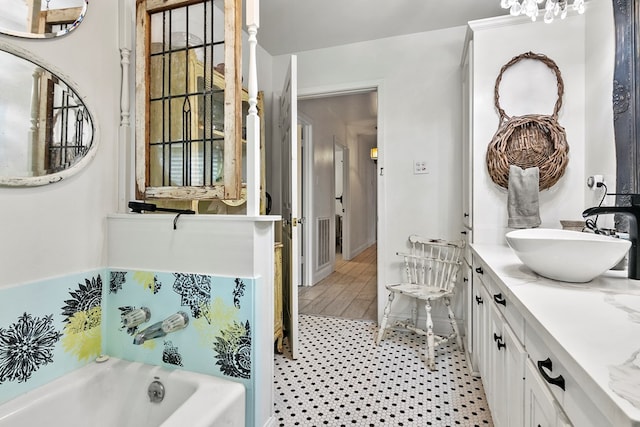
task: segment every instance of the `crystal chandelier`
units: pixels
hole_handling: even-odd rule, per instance
[[[516,16],[524,14],[531,18],[535,22],[540,12],[544,10],[544,23],[551,23],[559,14],[561,19],[566,18],[568,11],[570,0],[501,0],[501,7],[505,9],[510,9],[510,14]],[[580,14],[584,13],[585,7],[584,0],[573,0],[572,8]],[[538,5],[544,3],[544,8],[540,9]]]

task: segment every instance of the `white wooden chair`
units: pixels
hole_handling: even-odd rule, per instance
[[[437,239],[429,239],[414,235],[408,238],[412,246],[410,253],[396,253],[404,259],[404,267],[407,278],[406,282],[386,285],[386,289],[390,292],[381,323],[376,342],[379,346],[385,334],[392,303],[397,293],[413,298],[412,305],[412,319],[396,322],[394,326],[404,328],[427,337],[428,368],[435,371],[435,347],[456,338],[458,348],[462,351],[462,342],[454,315],[450,305],[450,300],[453,295],[458,273],[461,264],[460,260],[464,241],[451,242]],[[453,332],[449,335],[443,336],[435,335],[433,331],[433,323],[431,315],[431,304],[435,301],[441,301],[446,307]],[[417,327],[418,311],[418,301],[422,301],[426,309],[426,328]]]

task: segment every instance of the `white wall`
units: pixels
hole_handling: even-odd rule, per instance
[[[585,73],[584,16],[576,15],[550,25],[542,22],[533,23],[527,19],[500,18],[471,22],[470,26],[474,29],[473,118],[473,155],[474,159],[473,206],[473,242],[478,243],[504,243],[504,235],[507,230],[507,191],[494,183],[489,176],[485,159],[487,147],[498,128],[499,116],[494,106],[494,92],[495,82],[502,66],[515,56],[528,51],[544,54],[556,62],[561,73],[564,84],[563,104],[557,121],[564,127],[569,147],[569,162],[563,177],[552,188],[539,192],[541,227],[560,228],[560,219],[581,219],[581,213],[584,208],[584,175],[586,146],[585,125]],[[505,72],[500,88],[500,104],[508,115],[541,114],[551,114],[557,95],[557,83],[554,74],[547,71],[543,64],[519,62]]]
[[[614,40],[612,4],[608,0],[591,1],[585,15],[573,15],[565,20],[547,24],[541,22],[533,23],[526,19],[497,18],[472,22],[470,26],[474,29],[474,176],[474,243],[505,243],[502,237],[506,231],[506,191],[493,183],[488,174],[485,161],[486,147],[498,127],[498,115],[494,108],[486,108],[493,104],[495,80],[502,65],[518,54],[528,51],[545,54],[556,62],[561,72],[564,83],[563,105],[559,115],[559,123],[565,128],[569,150],[569,163],[564,175],[556,185],[540,193],[540,213],[543,227],[560,228],[560,219],[579,220],[584,209],[599,202],[602,191],[586,190],[586,177],[595,174],[603,174],[611,188],[615,188],[615,157],[611,92],[613,78]],[[505,72],[501,85],[500,102],[507,114],[550,113],[556,98],[556,81],[550,75],[543,79],[539,73],[534,80],[531,65],[518,69],[522,62]],[[516,83],[516,87],[510,86],[507,78]],[[529,77],[534,84],[526,86]]]
[[[86,168],[67,180],[46,186],[29,188],[0,188],[2,236],[0,240],[0,286],[23,283],[49,277],[104,267],[106,263],[106,243],[105,216],[116,209],[117,166],[115,161],[118,136],[119,114],[120,72],[117,30],[117,1],[90,2],[86,17],[78,28],[63,38],[31,40],[0,35],[0,41],[28,51],[45,67],[61,77],[77,91],[92,113],[96,130],[94,141],[98,146],[96,155]]]
[[[603,176],[610,192],[615,192],[616,186],[616,168],[615,141],[613,123],[612,92],[615,55],[615,33],[613,29],[613,3],[608,0],[591,0],[586,18],[585,42],[586,80],[586,121],[589,130],[586,135],[586,143],[589,148],[586,153],[585,164],[585,176],[598,174]],[[596,191],[588,189],[585,184],[585,207],[598,205],[602,196],[602,189]],[[613,227],[613,215],[606,215],[600,217],[598,222],[600,226]],[[615,204],[614,198],[605,199],[605,204]]]
[[[383,221],[378,236],[378,285],[401,278],[401,270],[394,257],[397,250],[405,248],[408,234],[415,233],[444,238],[459,238],[461,209],[460,148],[461,131],[460,78],[459,64],[465,33],[464,27],[383,39],[298,53],[299,93],[318,93],[341,88],[369,86],[378,88],[378,145],[379,149],[378,174],[379,201],[378,205],[379,221]],[[278,88],[285,72],[288,56],[274,57],[274,86]],[[413,175],[413,159],[422,159],[428,162],[430,173],[425,175]],[[273,163],[273,170],[279,170],[279,164]],[[379,304],[384,304],[384,299],[379,297]]]
[[[379,209],[379,285],[401,277],[393,253],[405,245],[407,234],[416,233],[452,239],[458,238],[461,227],[461,153],[460,56],[463,49],[465,28],[459,27],[444,30],[390,38],[298,53],[299,93],[309,94],[370,85],[379,87],[379,127],[378,143],[380,158],[378,163]],[[580,219],[582,209],[590,203],[583,190],[585,177],[592,173],[615,174],[611,142],[613,133],[610,109],[611,56],[607,55],[613,35],[612,30],[600,22],[601,13],[609,16],[611,7],[606,0],[594,0],[585,16],[576,16],[548,25],[521,20],[522,25],[511,27],[507,32],[487,30],[481,37],[483,46],[475,57],[482,59],[476,72],[481,89],[476,101],[477,120],[485,124],[475,135],[476,140],[487,142],[477,146],[476,158],[483,158],[488,144],[497,129],[498,117],[493,106],[493,89],[500,67],[515,55],[530,50],[545,53],[557,62],[564,78],[565,97],[559,120],[566,130],[570,151],[570,162],[564,177],[556,186],[540,195],[543,226],[558,228],[560,219]],[[475,214],[480,221],[480,241],[501,242],[506,226],[506,192],[491,182],[484,163],[475,166],[484,173],[480,186],[487,189],[485,198],[475,200],[482,206]],[[288,55],[273,57],[274,88],[279,88],[284,77]],[[412,175],[412,160],[427,160],[429,171],[428,175]],[[279,170],[279,157],[274,154],[273,171]],[[601,67],[597,72],[590,69],[594,62]],[[592,54],[593,50],[605,52],[604,56]]]
[[[309,175],[314,180],[311,184],[312,188],[311,214],[307,212],[308,218],[307,226],[311,228],[313,235],[312,242],[318,242],[316,222],[317,218],[330,218],[332,238],[335,238],[335,210],[334,195],[335,187],[334,152],[334,141],[342,142],[346,141],[346,128],[345,123],[332,116],[326,109],[326,99],[311,99],[299,101],[299,112],[311,121],[312,129],[311,143],[313,163]],[[335,259],[335,251],[330,252],[330,267],[319,269],[316,260],[316,253],[312,250],[310,254],[312,259],[307,260],[308,267],[312,269],[312,283],[314,284],[321,280],[332,272]]]
[[[357,129],[348,129],[348,142],[350,155],[349,168],[349,198],[348,202],[349,216],[349,224],[348,228],[349,234],[349,253],[345,254],[347,259],[352,259],[375,242],[376,236],[375,226],[377,214],[376,205],[377,199],[376,166],[370,158],[370,149],[376,146],[376,135],[357,134]]]
[[[253,300],[259,303],[254,306],[255,323],[253,327],[255,355],[252,378],[255,383],[254,400],[247,402],[254,414],[255,426],[269,425],[273,410],[273,369],[274,267],[274,222],[279,217],[249,217],[242,215],[186,215],[179,218],[177,228],[173,229],[173,215],[158,215],[120,214],[107,217],[109,238],[108,265],[115,268],[157,271],[184,272],[223,276],[256,278],[260,281],[252,296]]]

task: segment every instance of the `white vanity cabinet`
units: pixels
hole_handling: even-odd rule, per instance
[[[487,262],[474,245],[473,266],[474,288],[470,315],[473,327],[473,343],[475,362],[482,379],[495,426],[556,427],[612,427],[631,425],[617,415],[611,415],[611,406],[594,397],[594,388],[588,374],[576,364],[575,359],[555,337],[548,333],[542,322],[528,311],[526,303],[520,297],[524,292],[520,290],[527,287],[536,294],[536,300],[543,302],[543,308],[551,302],[538,294],[548,291],[544,285],[535,283],[535,279],[518,279],[515,286],[509,280],[505,281],[500,272],[506,269],[513,274],[523,274],[497,256],[497,264]],[[500,247],[499,253],[512,255],[509,248]],[[576,339],[592,341],[598,337],[581,336]],[[568,301],[562,305],[566,309]]]
[[[475,288],[473,312],[471,314],[476,327],[475,354],[495,426],[522,426],[524,418],[524,373],[526,356],[521,339],[524,333],[522,320],[510,305],[508,301],[491,278],[485,273],[486,267],[479,263],[475,263],[474,283]],[[508,320],[510,318],[518,331],[516,332]]]
[[[487,273],[488,267],[477,258],[474,267],[475,302],[471,316],[476,327],[475,354],[495,426],[555,427],[571,425],[560,408],[564,395],[551,390],[555,387],[561,392],[560,387],[550,385],[543,377],[537,367],[538,360],[544,365],[546,351],[540,340],[529,329],[525,332],[524,320],[502,286]],[[551,368],[541,368],[553,382],[558,370]],[[526,352],[531,347],[533,354]],[[556,382],[564,381],[561,376]]]
[[[463,227],[462,235],[466,243],[463,259],[463,280],[462,284],[465,303],[465,312],[472,313],[471,305],[476,304],[473,282],[472,265],[472,258],[470,245],[473,241],[472,194],[473,169],[471,156],[472,102],[473,91],[472,78],[472,48],[473,42],[469,41],[463,60],[462,69],[462,132],[462,214],[461,220]],[[473,342],[475,342],[473,320],[470,316],[465,316],[465,350],[473,372],[478,372],[476,349]]]
[[[584,91],[586,70],[585,53],[592,57],[592,40],[585,41],[586,28],[599,25],[596,14],[585,22],[585,15],[570,16],[559,25],[547,26],[508,16],[470,22],[461,61],[461,154],[462,214],[460,225],[474,253],[464,259],[471,271],[463,269],[466,289],[466,347],[473,373],[481,376],[495,425],[501,427],[522,426],[629,427],[640,426],[640,410],[613,393],[609,384],[609,366],[623,363],[639,347],[640,325],[625,323],[618,309],[599,294],[559,286],[527,270],[506,245],[504,235],[507,231],[507,191],[493,183],[487,171],[486,150],[499,125],[499,116],[494,106],[495,82],[502,66],[515,56],[528,51],[543,53],[556,61],[564,77],[565,91],[561,113],[561,123],[574,143],[570,142],[572,158],[581,159],[585,152],[585,97]],[[584,165],[574,160],[559,186],[541,195],[540,208],[545,226],[558,228],[560,219],[575,216],[576,206],[584,206],[583,193],[574,189],[584,186]],[[521,95],[517,90],[507,89],[501,93],[500,102],[508,114],[521,115],[545,111],[555,101],[556,93],[552,89],[549,94],[551,101]],[[555,78],[541,74],[533,88],[556,88]],[[622,281],[622,288],[629,287],[633,296],[640,294],[640,288]],[[513,88],[518,79],[516,74],[509,84],[505,79],[501,88]],[[565,380],[565,391],[555,384],[554,378],[560,376]],[[617,336],[624,336],[634,344],[620,345]]]

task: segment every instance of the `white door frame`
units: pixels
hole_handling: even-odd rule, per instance
[[[377,167],[377,267],[377,312],[378,322],[380,322],[387,298],[387,294],[384,285],[387,281],[386,272],[384,267],[387,263],[387,256],[386,225],[388,220],[386,214],[386,189],[384,183],[384,157],[385,147],[383,111],[385,95],[384,80],[356,82],[298,89],[298,100],[353,93],[375,90],[377,94],[378,113],[377,126],[378,124],[377,137],[378,156]],[[305,189],[308,199],[314,193],[311,184],[308,180],[305,184]]]
[[[314,213],[312,209],[312,190],[313,186],[312,182],[313,170],[313,139],[312,134],[313,123],[311,119],[298,111],[298,122],[302,127],[304,146],[302,164],[303,162],[303,172],[301,189],[302,195],[304,217],[303,234],[303,242],[305,253],[305,260],[301,286],[313,286],[313,274],[314,266],[313,262],[315,254],[313,243],[315,241],[312,234],[314,229],[312,221]]]

